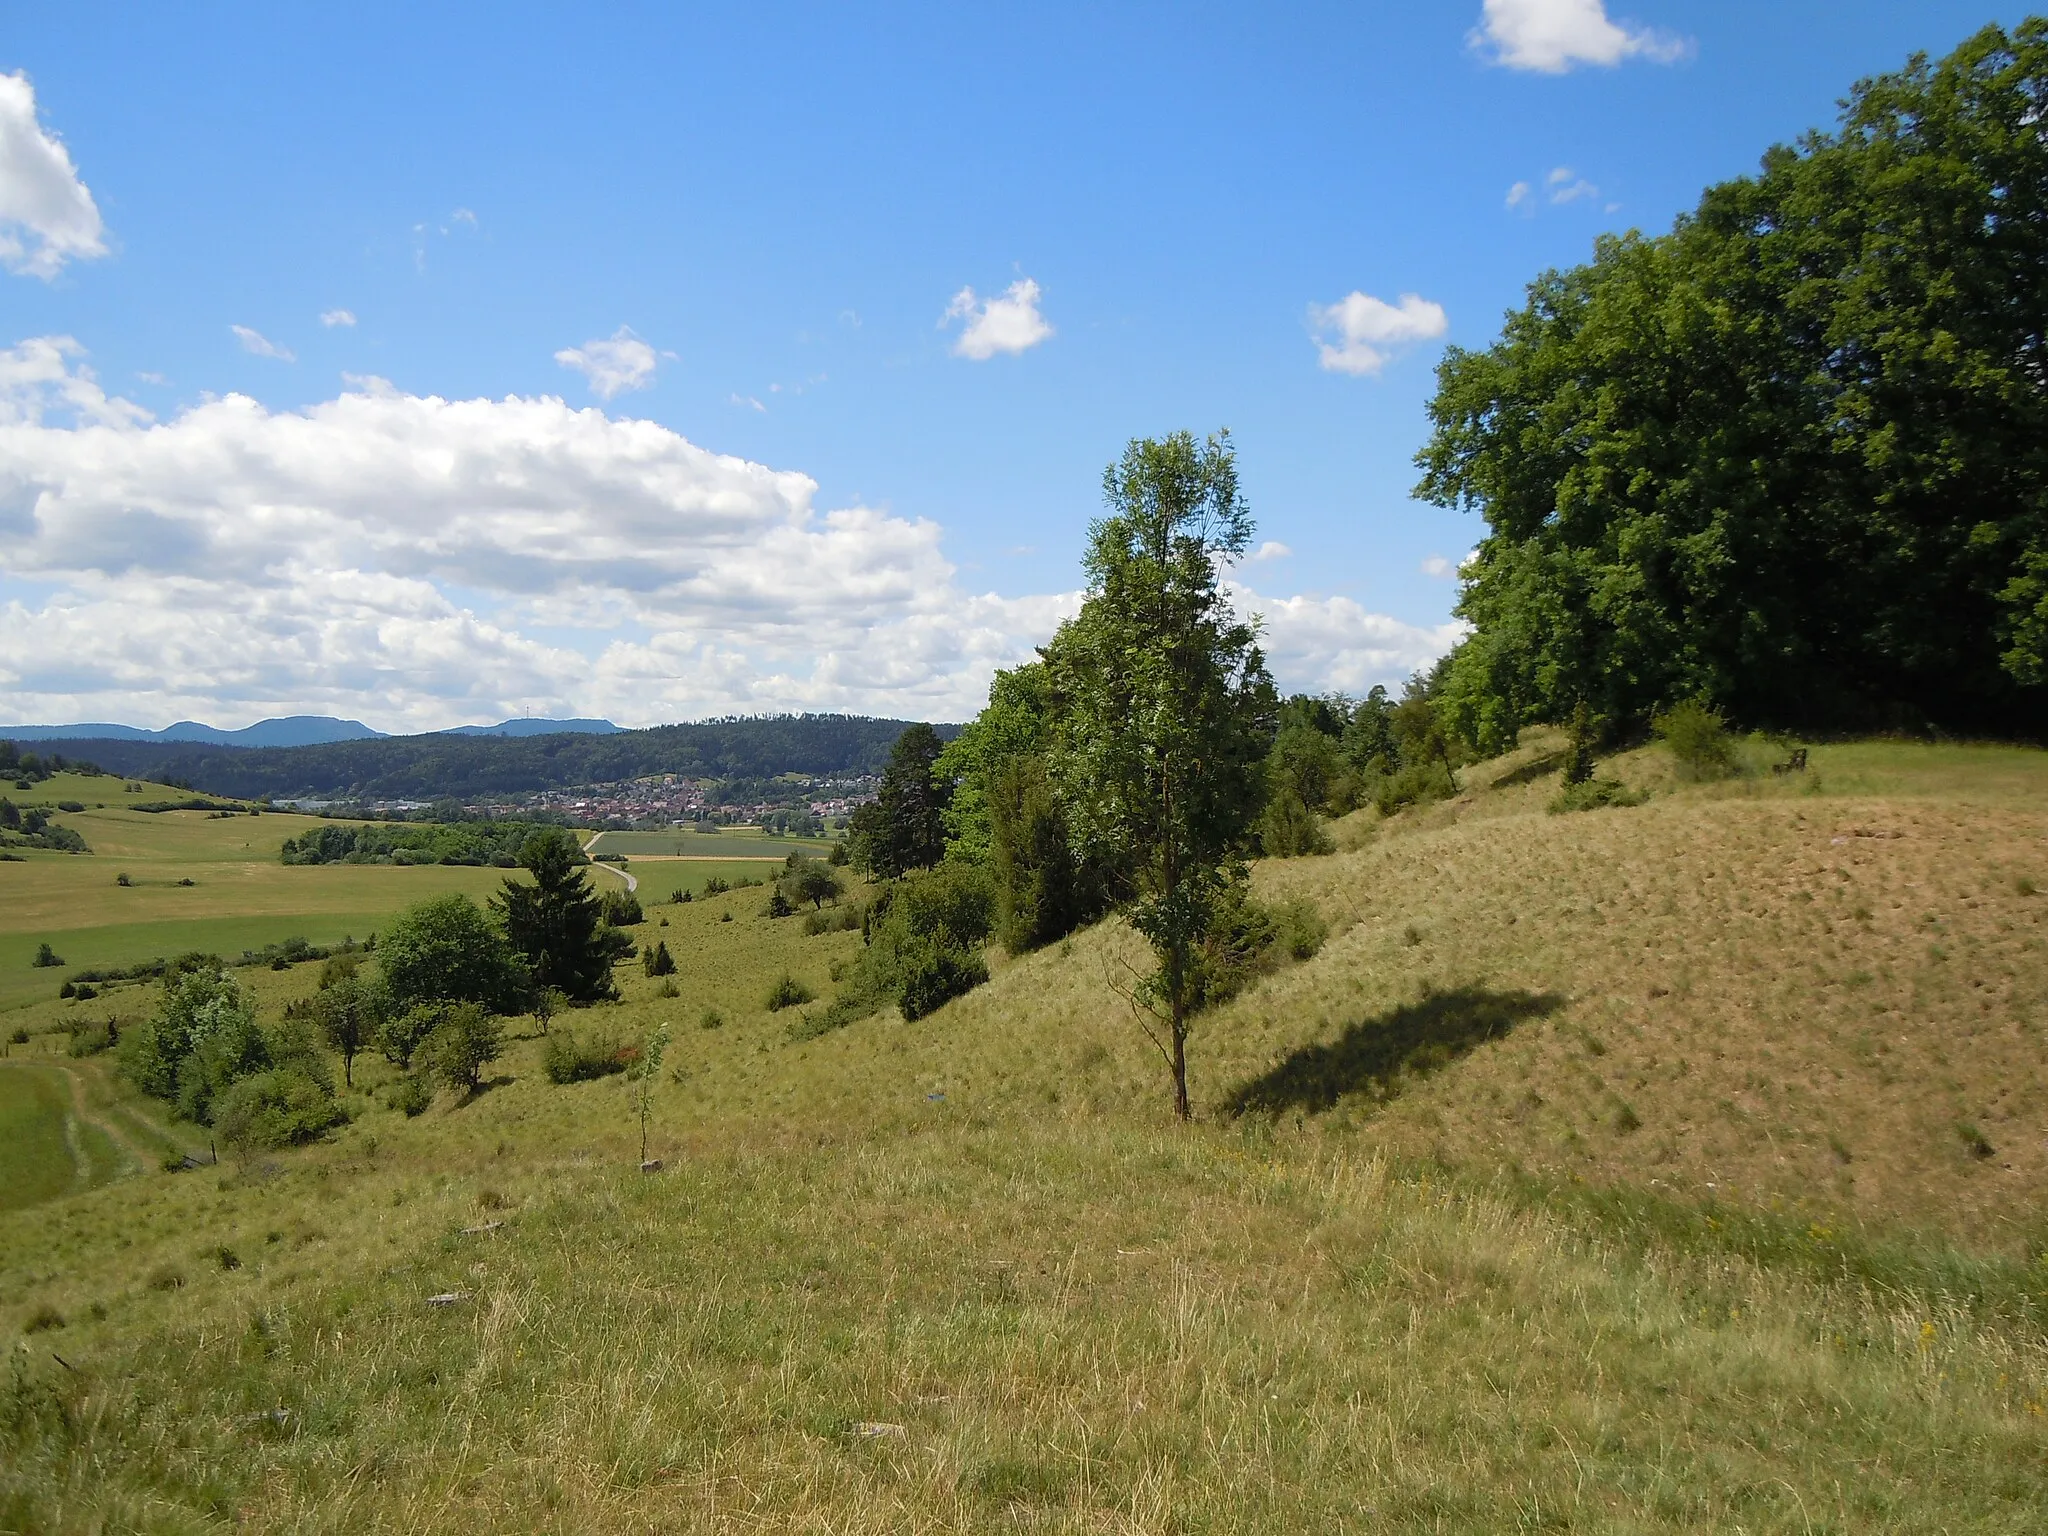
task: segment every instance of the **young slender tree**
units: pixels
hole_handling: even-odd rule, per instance
[[[637,1079],[636,1092],[641,1134],[641,1165],[643,1172],[649,1170],[648,1145],[648,1128],[653,1087],[670,1039],[670,1028],[665,1024],[658,1027],[645,1038],[634,1071]]]
[[[351,969],[316,994],[314,1001],[315,1018],[328,1043],[343,1058],[345,1085],[352,1087],[352,1060],[375,1044],[390,1008],[389,994],[380,980],[366,979]]]
[[[1108,513],[1091,528],[1087,600],[1045,650],[1057,721],[1048,762],[1078,845],[1120,874],[1132,892],[1129,918],[1153,949],[1159,968],[1137,991],[1161,1029],[1147,1029],[1171,1069],[1176,1114],[1190,1119],[1186,1051],[1190,1018],[1202,994],[1202,951],[1222,896],[1244,875],[1240,854],[1263,799],[1263,764],[1277,703],[1253,626],[1233,613],[1220,588],[1220,565],[1248,548],[1254,525],[1240,491],[1228,433],[1201,442],[1181,432],[1161,440],[1135,440],[1104,476]]]

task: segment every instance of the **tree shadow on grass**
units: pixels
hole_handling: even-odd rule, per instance
[[[1562,766],[1565,753],[1560,751],[1542,755],[1520,766],[1501,775],[1492,781],[1491,787],[1497,790],[1518,786],[1536,781],[1558,771]]]
[[[1566,1002],[1560,995],[1462,987],[1446,991],[1427,991],[1421,999],[1348,1027],[1336,1043],[1301,1047],[1265,1074],[1237,1087],[1222,1103],[1229,1114],[1327,1111],[1347,1095],[1364,1094],[1383,1103],[1398,1096],[1404,1083],[1432,1075],[1486,1041],[1504,1037],[1524,1020],[1548,1015]]]

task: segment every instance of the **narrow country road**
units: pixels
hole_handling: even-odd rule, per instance
[[[593,859],[594,867],[606,870],[618,876],[624,881],[626,889],[629,893],[637,893],[638,881],[636,877],[621,866],[606,864],[596,864]],[[588,857],[602,835],[601,832],[592,835],[590,839],[582,845],[584,853]]]

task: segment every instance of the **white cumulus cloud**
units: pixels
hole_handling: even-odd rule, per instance
[[[243,395],[211,399],[164,420],[104,392],[71,339],[50,336],[0,351],[0,538],[10,575],[46,595],[0,602],[0,695],[18,718],[245,721],[307,711],[365,719],[387,730],[426,729],[519,713],[604,715],[629,725],[752,711],[838,710],[926,719],[964,719],[981,706],[992,670],[1027,660],[1080,601],[1078,592],[1007,595],[968,589],[942,551],[942,528],[859,505],[819,510],[808,476],[706,451],[664,427],[547,397],[457,400],[407,394],[374,377],[303,411],[274,411]],[[1239,587],[1240,604],[1266,615],[1275,670],[1285,687],[1344,687],[1401,677],[1450,641],[1337,600],[1264,600]]]
[[[608,401],[620,394],[644,388],[653,382],[657,366],[657,355],[652,346],[635,335],[629,327],[621,326],[610,338],[587,341],[581,346],[558,350],[554,355],[555,362],[584,374],[593,393]]]
[[[1528,181],[1517,181],[1510,188],[1505,199],[1505,206],[1510,209],[1521,207],[1530,199],[1533,189]]]
[[[229,327],[244,350],[253,355],[289,362],[295,361],[295,355],[287,348],[270,340],[258,331],[240,324],[234,324]]]
[[[1547,73],[1564,73],[1580,63],[1611,67],[1634,57],[1667,64],[1690,55],[1691,42],[1667,33],[1610,19],[1603,0],[1485,0],[1482,17],[1470,40],[1494,62],[1510,68]]]
[[[320,313],[319,320],[321,325],[328,328],[343,327],[351,328],[357,326],[357,318],[353,312],[345,308],[337,308]]]
[[[1369,611],[1346,597],[1266,598],[1238,585],[1228,588],[1234,606],[1242,612],[1259,614],[1264,619],[1262,640],[1275,680],[1283,690],[1340,691],[1357,697],[1376,684],[1393,685],[1445,654],[1469,631],[1461,620],[1437,626],[1418,626]]]
[[[1598,198],[1600,188],[1581,177],[1577,177],[1569,167],[1557,167],[1548,174],[1546,181],[1550,202],[1555,205],[1563,205],[1586,198]]]
[[[1403,294],[1395,305],[1356,290],[1344,298],[1329,306],[1311,305],[1310,322],[1317,339],[1322,368],[1356,376],[1377,374],[1395,353],[1414,342],[1442,337],[1448,328],[1444,308],[1413,293]]]
[[[0,264],[14,272],[52,280],[68,260],[95,258],[106,254],[101,216],[90,192],[80,179],[64,144],[39,123],[33,86],[24,72],[0,76]]]
[[[1245,557],[1246,563],[1262,563],[1291,557],[1293,552],[1290,547],[1279,541],[1268,540],[1263,542]]]
[[[999,296],[981,299],[972,287],[963,287],[952,299],[940,321],[941,328],[959,320],[966,322],[952,349],[956,355],[978,361],[1000,354],[1020,354],[1055,334],[1052,326],[1045,320],[1038,307],[1042,294],[1037,282],[1021,277]]]

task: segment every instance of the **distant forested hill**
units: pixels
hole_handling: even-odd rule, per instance
[[[245,798],[306,796],[429,799],[448,795],[465,799],[670,773],[701,778],[769,778],[784,772],[818,776],[878,774],[906,722],[834,714],[723,720],[601,735],[565,733],[531,737],[461,736],[437,733],[282,748],[227,748],[181,743],[84,739],[48,742],[68,757],[90,760],[112,774],[186,783],[206,792]]]

